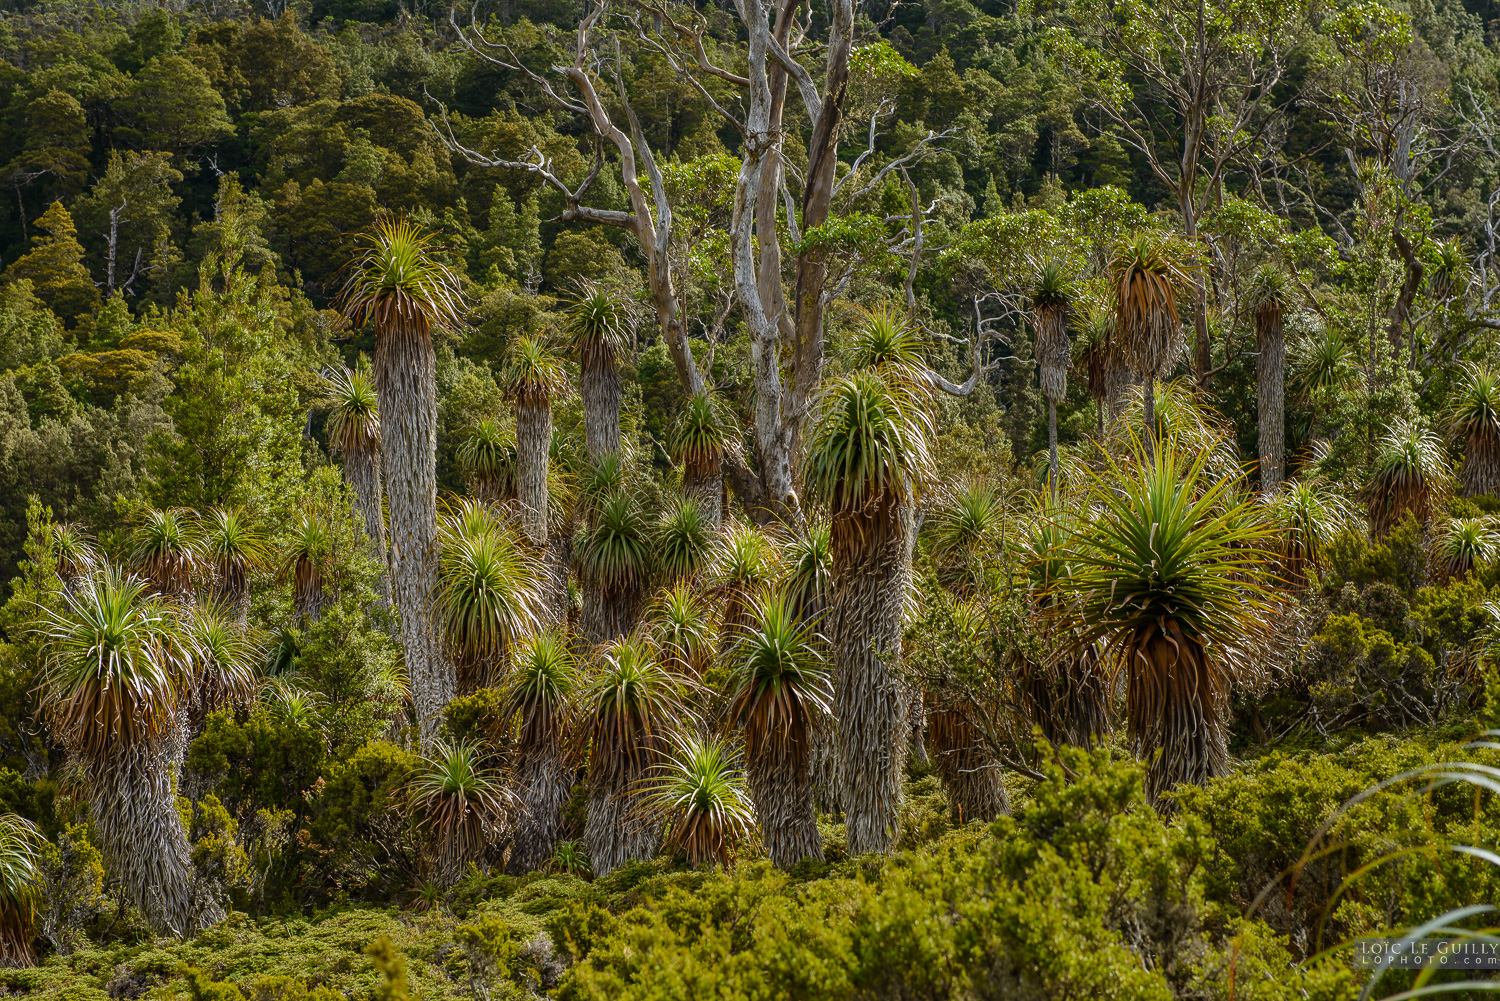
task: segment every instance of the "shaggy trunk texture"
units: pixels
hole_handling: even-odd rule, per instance
[[[586,353],[580,370],[580,395],[584,413],[586,447],[589,458],[596,461],[608,453],[619,451],[621,444],[620,420],[622,384],[612,352],[598,351]]]
[[[542,610],[548,624],[565,624],[569,621],[570,605],[568,589],[568,575],[572,551],[571,538],[564,534],[549,535],[543,555],[542,580]]]
[[[380,453],[373,449],[346,450],[344,457],[344,474],[354,493],[356,513],[361,517],[366,536],[383,564],[385,563],[386,539],[383,508],[382,467]]]
[[[685,495],[694,499],[714,530],[721,529],[723,522],[723,509],[724,487],[720,458],[716,455],[711,463],[688,462],[684,464],[683,477],[683,490]]]
[[[1228,755],[1224,714],[1228,688],[1226,676],[1211,663],[1201,643],[1172,626],[1165,633],[1159,625],[1131,637],[1128,647],[1127,716],[1133,753],[1147,761],[1146,796],[1160,809],[1171,806],[1161,800],[1161,794],[1181,783],[1197,784],[1228,773]]]
[[[1285,350],[1281,309],[1276,303],[1267,303],[1258,308],[1256,317],[1259,456],[1261,488],[1264,493],[1276,490],[1283,482],[1285,463],[1284,425],[1284,392]]]
[[[809,737],[809,753],[808,768],[810,785],[817,810],[829,816],[840,816],[843,809],[843,794],[836,719],[831,714],[824,717],[820,726],[814,728]]]
[[[423,746],[430,747],[441,721],[441,712],[455,694],[455,676],[443,653],[440,635],[433,621],[438,575],[436,508],[436,396],[433,348],[429,337],[395,331],[382,334],[376,348],[375,371],[381,414],[381,444],[390,515],[390,567],[394,602],[400,617],[401,637],[411,692]]]
[[[1094,649],[1090,647],[1080,655],[1060,657],[1052,666],[1025,665],[1020,693],[1028,716],[1049,742],[1091,749],[1096,737],[1108,729],[1108,692],[1104,670]]]
[[[584,836],[595,877],[603,877],[611,870],[630,861],[651,859],[660,845],[660,825],[648,818],[638,795],[632,790],[641,776],[628,773],[623,777],[610,781],[593,781],[589,792]]]
[[[1049,454],[1049,484],[1055,497],[1058,490],[1058,448],[1057,425],[1057,401],[1049,398],[1048,403],[1048,432]]]
[[[823,851],[817,826],[813,792],[808,769],[808,743],[805,733],[784,747],[767,746],[759,749],[759,753],[746,757],[749,786],[766,851],[773,863],[788,870],[804,858],[824,859]]]
[[[928,724],[931,759],[947,794],[951,814],[958,824],[974,821],[988,822],[1010,810],[1007,792],[1002,780],[1000,765],[983,746],[978,732],[959,712],[945,709],[930,713]]]
[[[1118,350],[1112,347],[1107,352],[1104,364],[1104,377],[1105,395],[1109,422],[1113,422],[1119,415],[1124,406],[1127,388],[1138,383],[1138,379]]]
[[[187,840],[177,808],[170,764],[172,741],[146,741],[122,750],[101,761],[82,761],[91,817],[110,873],[119,879],[125,896],[137,909],[155,934],[179,937],[191,936],[223,919],[224,911],[203,883],[195,878]]]
[[[1156,429],[1155,406],[1155,378],[1146,379],[1143,388],[1143,446],[1148,460],[1154,458]]]
[[[849,850],[851,854],[890,850],[899,838],[901,797],[908,745],[909,690],[900,676],[903,603],[909,576],[910,552],[896,504],[886,497],[857,513],[837,515],[832,526],[835,588],[831,632],[834,651],[835,706]]]
[[[582,633],[588,641],[595,644],[604,643],[623,636],[630,632],[639,617],[640,588],[633,585],[609,585],[594,581],[586,588],[583,596]]]
[[[561,749],[554,740],[550,744],[527,748],[519,754],[513,771],[515,790],[523,806],[513,834],[513,844],[506,868],[510,875],[522,875],[542,868],[553,856],[562,830],[562,812],[569,796],[573,775],[566,765]]]
[[[516,471],[516,497],[520,511],[520,524],[523,533],[534,548],[539,550],[547,544],[549,533],[549,494],[548,489],[549,453],[552,436],[552,418],[550,405],[519,401],[515,405],[517,450]]]
[[[1066,391],[1066,372],[1071,360],[1071,343],[1067,333],[1067,311],[1061,304],[1050,304],[1037,309],[1034,320],[1036,357],[1038,362],[1040,387],[1049,404],[1049,431],[1050,483],[1055,493],[1058,473],[1056,415],[1056,404],[1064,398]]]
[[[1468,436],[1467,447],[1460,474],[1465,497],[1494,494],[1500,486],[1500,436],[1487,424],[1477,426]]]

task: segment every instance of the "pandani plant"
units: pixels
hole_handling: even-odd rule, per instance
[[[454,521],[457,530],[444,533],[441,551],[436,616],[457,670],[456,692],[464,696],[493,683],[499,677],[507,650],[540,626],[542,598],[537,563],[508,527],[493,518],[485,519],[471,508]]]
[[[381,432],[378,396],[373,378],[368,373],[339,366],[328,378],[327,400],[330,407],[328,430],[331,452],[342,458],[344,476],[352,491],[365,533],[382,565],[385,561],[385,524],[380,443]]]
[[[822,649],[811,626],[797,616],[793,601],[782,591],[757,598],[752,607],[752,625],[742,632],[730,655],[730,720],[742,730],[749,786],[767,854],[776,865],[788,869],[804,858],[823,859],[809,766],[814,732],[830,711],[832,693]]]
[[[1438,533],[1434,554],[1442,575],[1449,579],[1465,577],[1481,566],[1492,564],[1500,553],[1500,527],[1493,516],[1452,518],[1444,524]]]
[[[1058,488],[1057,404],[1065,398],[1067,371],[1071,363],[1072,345],[1068,335],[1068,326],[1074,293],[1072,276],[1061,262],[1049,259],[1037,266],[1036,275],[1029,293],[1031,321],[1035,339],[1035,349],[1041,390],[1048,403],[1049,485],[1055,496]]]
[[[1313,572],[1325,565],[1335,539],[1359,527],[1362,519],[1345,498],[1317,478],[1304,475],[1285,483],[1269,500],[1268,518],[1279,537],[1282,581],[1291,588],[1307,587]]]
[[[43,885],[41,846],[44,840],[31,821],[12,813],[0,814],[0,963],[8,967],[30,967],[36,965],[33,945],[36,935]]]
[[[147,582],[109,568],[93,576],[73,593],[63,593],[61,611],[42,607],[35,628],[42,652],[41,713],[53,735],[79,765],[94,827],[110,872],[121,881],[122,892],[156,934],[189,936],[223,918],[222,908],[194,879],[189,847],[177,807],[170,763],[183,738],[181,716],[190,698],[195,670],[192,646],[180,622],[160,596],[149,594]]]
[[[672,672],[699,680],[715,661],[717,632],[715,612],[703,590],[682,579],[659,592],[653,601],[650,612],[650,628],[664,663]]]
[[[664,761],[674,735],[691,726],[691,715],[684,700],[684,680],[663,667],[649,639],[637,632],[609,643],[600,653],[598,667],[580,696],[586,722],[580,732],[589,752],[587,812],[584,838],[595,873],[601,877],[625,862],[650,858],[660,844],[660,827],[649,806],[649,780]]]
[[[1156,436],[1153,389],[1156,380],[1179,359],[1183,348],[1182,325],[1178,308],[1178,290],[1188,283],[1193,264],[1189,256],[1166,236],[1152,231],[1140,231],[1125,239],[1117,249],[1108,269],[1115,296],[1115,338],[1125,362],[1145,380],[1143,440],[1148,458],[1152,453]]]
[[[515,806],[514,796],[506,787],[501,773],[484,765],[482,753],[476,744],[462,741],[450,743],[439,739],[408,787],[408,810],[426,833],[434,856],[435,880],[440,885],[449,885],[462,875],[467,864],[481,860],[488,846],[498,838]]]
[[[519,731],[510,778],[520,803],[506,870],[517,876],[544,867],[556,852],[563,826],[562,813],[575,777],[564,741],[576,685],[576,667],[564,633],[555,628],[534,634],[521,642],[514,653],[505,689],[507,709],[519,718]]]
[[[483,417],[471,424],[466,430],[457,450],[456,460],[465,477],[472,496],[487,504],[501,504],[515,497],[517,447],[509,428],[493,417]]]
[[[202,556],[212,576],[211,597],[235,610],[242,624],[248,615],[251,575],[266,565],[268,554],[265,541],[241,507],[218,507],[209,511],[204,521]]]
[[[451,666],[445,662],[440,634],[433,620],[439,558],[436,517],[436,441],[437,409],[433,329],[459,327],[465,309],[458,275],[440,260],[436,237],[411,221],[385,217],[360,237],[339,298],[345,316],[355,328],[371,325],[376,337],[374,376],[379,399],[381,450],[389,512],[390,568],[393,600],[399,613],[402,645],[423,743],[428,746],[437,734],[442,710],[453,696],[455,680]]]
[[[541,336],[527,334],[516,337],[505,352],[497,379],[515,410],[515,490],[522,530],[533,547],[540,548],[548,544],[551,511],[548,481],[551,473],[550,454],[553,436],[552,403],[566,395],[570,388],[564,369]]]
[[[926,723],[929,758],[944,788],[952,818],[959,824],[976,821],[985,823],[1010,812],[1008,792],[1004,783],[1001,764],[986,745],[980,730],[972,720],[972,707],[959,698],[937,693],[929,693]],[[976,599],[954,601],[948,598],[948,619],[960,647],[973,650],[981,649],[983,638],[990,628],[983,609]]]
[[[743,779],[732,751],[722,740],[688,736],[677,739],[651,780],[648,807],[667,826],[667,848],[684,853],[692,866],[715,862],[728,866],[734,845],[748,837],[754,826],[753,811],[743,787]]]
[[[579,288],[574,300],[565,308],[565,326],[580,365],[580,394],[584,411],[586,452],[593,462],[621,448],[620,414],[622,394],[622,383],[618,368],[619,359],[626,349],[632,318],[628,302],[618,293],[599,283],[585,282]]]
[[[673,428],[670,445],[674,459],[681,465],[682,489],[685,495],[695,500],[712,529],[717,529],[722,522],[724,504],[722,462],[725,455],[739,444],[738,430],[722,398],[711,389],[690,396],[677,418]]]
[[[156,593],[168,597],[186,599],[191,597],[193,576],[198,568],[201,546],[201,537],[196,513],[186,508],[170,508],[163,510],[147,510],[132,534],[130,542],[130,560],[132,568],[143,576]]]
[[[654,529],[655,561],[662,578],[669,582],[695,577],[707,564],[713,549],[716,521],[706,511],[700,499],[690,494],[685,496],[668,498]]]
[[[1366,494],[1371,532],[1377,537],[1385,536],[1406,517],[1411,516],[1425,528],[1431,520],[1436,504],[1451,492],[1452,480],[1448,457],[1440,437],[1418,423],[1399,419],[1389,425],[1376,442],[1374,469]]]
[[[899,835],[901,794],[909,730],[909,694],[901,676],[901,630],[909,572],[914,510],[935,474],[930,443],[934,435],[926,395],[899,380],[889,381],[878,372],[861,371],[831,382],[820,395],[803,462],[803,478],[809,496],[828,510],[835,593],[827,634],[834,654],[835,702],[849,848],[854,853],[890,850]]]
[[[1457,379],[1445,413],[1448,430],[1453,439],[1464,443],[1465,449],[1459,476],[1464,497],[1493,494],[1500,485],[1500,374],[1490,368],[1470,363],[1462,367]]]
[[[1246,664],[1242,656],[1269,617],[1273,563],[1271,529],[1242,495],[1238,478],[1211,478],[1202,456],[1186,460],[1172,441],[1164,439],[1154,456],[1124,468],[1115,464],[1095,476],[1087,495],[1088,513],[1054,556],[1070,564],[1070,572],[1055,581],[1056,606],[1067,623],[1077,649],[1103,640],[1126,672],[1126,716],[1131,747],[1147,763],[1146,792],[1155,804],[1170,809],[1163,795],[1178,783],[1200,783],[1228,772],[1227,727],[1230,680]]]
[[[1253,313],[1256,334],[1257,408],[1260,485],[1263,492],[1274,492],[1285,476],[1285,405],[1284,396],[1286,353],[1283,331],[1283,316],[1288,298],[1288,281],[1286,273],[1273,265],[1265,265],[1252,274],[1244,293],[1245,305]]]
[[[752,602],[759,593],[773,582],[779,572],[780,554],[776,543],[769,535],[753,525],[735,521],[726,527],[716,544],[707,576],[709,585],[721,602],[719,647],[726,650],[734,644],[740,631],[752,623]]]
[[[329,590],[335,574],[335,559],[333,531],[318,511],[304,510],[291,523],[288,544],[281,560],[280,578],[291,583],[294,607],[298,615],[311,620],[317,619],[332,600]]]
[[[588,528],[583,532],[578,548],[579,563],[586,588],[583,615],[583,634],[591,642],[603,642],[625,635],[634,627],[652,567],[651,527],[639,501],[633,493],[622,490],[606,497],[595,508]]]

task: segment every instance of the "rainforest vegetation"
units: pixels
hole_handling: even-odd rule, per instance
[[[1356,942],[1409,935],[1494,947],[1500,869],[1500,7],[1488,0],[581,0],[491,0],[453,9],[427,0],[0,0],[0,994],[44,1001],[439,1001],[443,999],[1339,999],[1482,995],[1496,971],[1361,967]]]

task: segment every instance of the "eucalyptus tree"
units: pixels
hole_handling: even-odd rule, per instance
[[[1153,802],[1164,806],[1162,794],[1181,782],[1198,784],[1228,772],[1227,723],[1231,680],[1244,663],[1236,659],[1268,618],[1271,579],[1270,530],[1248,501],[1240,499],[1238,477],[1210,478],[1202,457],[1186,461],[1170,439],[1161,440],[1154,458],[1096,475],[1086,496],[1092,513],[1060,546],[1054,557],[1070,563],[1071,571],[1054,585],[1071,620],[1076,646],[1107,642],[1126,670],[1126,713],[1131,747],[1147,763],[1146,790]]]
[[[372,378],[362,370],[353,370],[340,366],[329,378],[328,401],[331,406],[328,428],[331,450],[342,458],[344,475],[352,490],[365,532],[383,566],[386,560],[386,539],[380,443],[381,435],[378,395]]]
[[[1425,529],[1433,517],[1435,506],[1452,491],[1452,476],[1448,456],[1440,438],[1419,423],[1398,419],[1388,426],[1377,441],[1373,473],[1366,490],[1371,532],[1377,537],[1386,535],[1406,517],[1411,516]]]
[[[64,593],[61,611],[43,608],[36,628],[44,661],[40,708],[51,732],[78,764],[93,824],[108,868],[120,881],[123,893],[156,934],[191,935],[224,917],[221,907],[194,877],[189,847],[177,807],[171,762],[183,739],[181,717],[191,697],[195,667],[191,641],[177,617],[159,596],[148,595],[145,581],[108,569],[90,578],[73,593]]]
[[[813,733],[830,709],[831,693],[825,661],[813,629],[798,617],[792,601],[784,594],[766,594],[754,602],[751,626],[744,630],[730,653],[731,721],[742,729],[750,790],[767,854],[776,865],[788,869],[804,858],[823,858],[809,767]]]
[[[649,859],[660,845],[660,823],[652,813],[646,782],[665,761],[673,738],[690,715],[683,700],[683,680],[663,667],[650,641],[638,634],[617,639],[603,649],[597,671],[580,696],[586,723],[581,731],[589,750],[587,814],[584,837],[595,873],[600,876],[629,861]]]
[[[435,237],[412,222],[386,218],[359,238],[358,250],[340,297],[345,315],[357,328],[369,322],[376,335],[374,374],[379,398],[381,447],[390,516],[390,571],[415,709],[424,744],[430,744],[437,732],[441,711],[453,696],[455,680],[431,614],[437,589],[438,539],[436,520],[436,400],[434,328],[458,327],[463,309],[459,277],[438,259]]]
[[[1279,269],[1268,265],[1257,270],[1252,276],[1246,291],[1247,305],[1253,310],[1256,330],[1257,407],[1260,483],[1262,491],[1268,493],[1276,490],[1285,477],[1285,384],[1286,352],[1283,331],[1283,315],[1287,294],[1287,277]]]
[[[1058,490],[1057,421],[1057,404],[1066,397],[1067,371],[1071,363],[1072,347],[1067,330],[1072,301],[1071,277],[1059,262],[1049,260],[1041,264],[1030,292],[1030,308],[1041,389],[1048,402],[1049,486],[1055,496]]]
[[[511,780],[520,802],[507,871],[518,876],[542,867],[552,858],[563,830],[563,810],[573,783],[573,771],[563,742],[576,686],[576,667],[564,635],[556,628],[528,636],[514,651],[505,689],[507,709],[520,719]]]
[[[907,520],[935,474],[931,449],[933,430],[923,399],[903,382],[890,383],[878,373],[865,371],[834,381],[823,391],[804,462],[804,480],[811,498],[829,508],[835,591],[829,634],[834,659],[835,705],[850,851],[886,851],[894,845],[899,832],[899,810],[907,747],[909,695],[900,674],[902,622],[911,557]]]
[[[1464,496],[1470,497],[1495,493],[1500,484],[1500,374],[1485,366],[1466,364],[1460,372],[1457,383],[1450,397],[1445,414],[1450,435],[1464,443],[1465,449],[1459,476]]]

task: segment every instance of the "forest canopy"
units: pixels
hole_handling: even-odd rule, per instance
[[[463,8],[405,0],[168,0],[151,4],[0,0],[0,909],[0,990],[48,1001],[406,1001],[411,998],[1336,999],[1480,995],[1500,984],[1493,969],[1371,969],[1361,939],[1493,943],[1500,873],[1500,658],[1500,11],[1483,0],[923,0],[911,3],[490,0]]]

